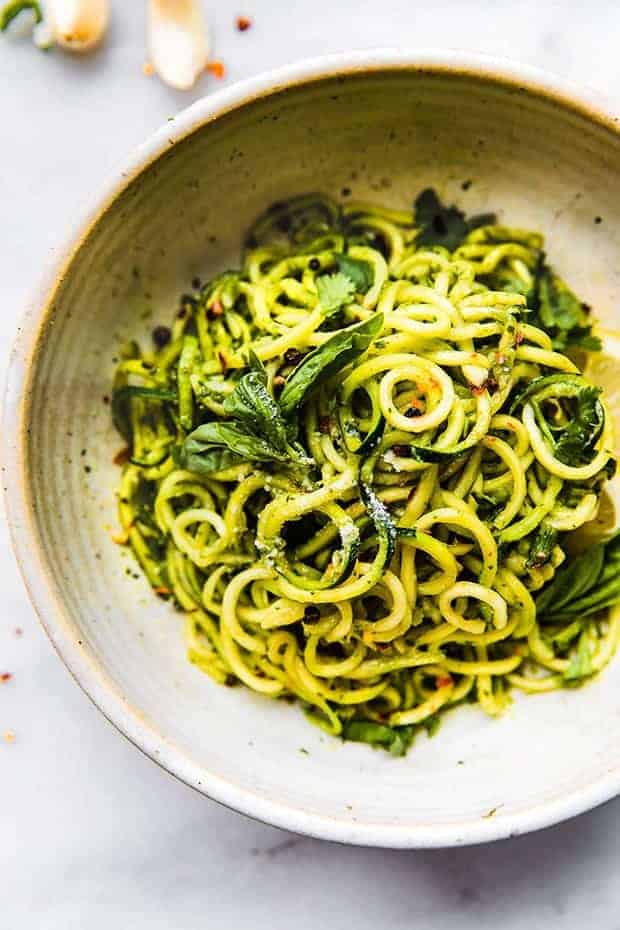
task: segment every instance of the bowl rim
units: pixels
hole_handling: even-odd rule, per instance
[[[50,254],[20,321],[8,365],[4,397],[2,444],[5,507],[14,552],[29,596],[39,620],[56,651],[83,691],[115,727],[146,755],[184,783],[232,809],[269,824],[314,837],[350,844],[391,848],[426,848],[456,846],[497,840],[549,826],[593,808],[620,793],[620,767],[583,786],[517,813],[484,818],[483,812],[467,820],[433,825],[410,823],[365,823],[359,819],[340,819],[304,810],[257,794],[205,770],[157,732],[86,652],[76,637],[47,576],[46,561],[31,514],[29,486],[25,466],[28,403],[27,396],[39,337],[59,286],[77,252],[101,218],[133,180],[173,146],[205,125],[228,113],[286,90],[340,76],[402,71],[475,77],[542,99],[580,115],[615,135],[620,135],[620,119],[603,95],[577,86],[531,66],[501,58],[444,49],[407,50],[384,48],[333,54],[298,61],[239,82],[193,103],[137,146],[102,186],[100,193],[76,216],[59,250]]]

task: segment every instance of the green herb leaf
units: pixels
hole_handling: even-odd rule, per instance
[[[185,445],[181,448],[180,463],[181,467],[196,474],[207,475],[234,467],[243,464],[246,460],[243,456],[238,455],[226,448],[209,446],[205,444],[189,444],[187,439]]]
[[[331,275],[321,275],[316,280],[319,302],[326,316],[330,316],[352,301],[356,291],[356,287],[353,281],[348,275],[339,272]]]
[[[287,447],[287,435],[284,421],[279,406],[266,387],[267,378],[264,373],[254,370],[242,377],[232,394],[227,397],[223,405],[226,414],[245,426],[248,432],[258,437],[262,437],[275,449],[286,455]]]
[[[43,18],[41,6],[37,0],[14,0],[5,5],[0,12],[0,31],[5,31],[13,20],[23,12],[29,11],[33,14],[36,25],[41,23]]]
[[[432,738],[436,734],[440,727],[441,723],[441,718],[439,714],[434,714],[424,720],[422,724],[426,730],[429,738]]]
[[[605,418],[604,411],[599,399],[601,392],[600,388],[590,386],[581,390],[577,396],[577,408],[574,418],[563,428],[555,446],[555,455],[561,461],[569,465],[578,464],[586,458],[593,448],[603,429]]]
[[[569,465],[578,465],[591,460],[595,445],[604,427],[605,413],[599,398],[601,391],[577,374],[556,374],[534,379],[517,395],[510,408],[511,415],[527,401],[531,402],[539,424],[548,442],[552,445],[557,458]],[[564,410],[565,416],[555,422],[553,417],[546,418],[544,404],[550,401],[554,404],[571,404],[570,408]]]
[[[289,442],[286,425],[280,407],[267,389],[267,376],[264,368],[255,355],[249,359],[252,370],[243,375],[232,393],[225,399],[223,407],[230,420],[209,422],[197,428],[184,440],[182,456],[184,467],[205,474],[227,468],[245,461],[276,462],[292,466],[309,465],[311,461],[300,446]]]
[[[339,271],[351,280],[357,293],[364,293],[370,288],[374,281],[374,273],[372,267],[368,262],[350,257],[341,253],[334,256],[338,265]]]
[[[545,613],[561,614],[566,604],[570,610],[571,602],[595,585],[603,565],[605,552],[604,543],[599,543],[580,555],[566,561],[556,573],[549,585],[545,587],[536,599],[537,614],[541,615]]]
[[[535,313],[534,322],[542,328],[551,336],[554,349],[564,352],[567,348],[576,347],[591,351],[598,351],[601,347],[600,340],[592,335],[589,320],[589,310],[576,296],[558,275],[553,272],[548,266],[543,264],[538,275],[536,293],[532,302]]]
[[[454,205],[448,207],[441,202],[433,188],[426,188],[416,199],[414,205],[414,221],[416,226],[420,228],[416,243],[421,245],[442,246],[452,252],[460,245],[471,230],[480,226],[495,223],[495,218],[494,214],[489,214],[473,217],[468,220],[463,212]]]
[[[620,530],[608,539],[599,542],[580,555],[565,562],[551,581],[536,598],[537,616],[548,622],[557,622],[590,616],[620,602]]]
[[[367,743],[375,747],[381,747],[389,751],[393,756],[404,756],[411,745],[415,734],[415,729],[411,726],[406,726],[394,728],[371,721],[361,720],[353,720],[345,724],[342,735],[344,740]]]
[[[236,455],[239,461],[256,461],[267,462],[271,461],[288,462],[290,457],[287,452],[274,447],[266,438],[253,434],[248,429],[231,422],[222,421],[208,423],[199,427],[188,436],[184,443],[184,459],[186,467],[190,457],[199,456],[204,457],[217,450],[226,450]],[[217,457],[212,460],[217,462]]]
[[[577,648],[572,656],[568,667],[564,673],[563,677],[566,682],[574,682],[592,674],[593,670],[592,661],[592,654],[587,633],[583,632],[580,637]]]
[[[383,324],[383,314],[376,313],[367,320],[336,333],[324,343],[305,356],[289,378],[280,396],[279,405],[284,417],[289,419],[319,385],[342,370],[362,355],[381,331]]]

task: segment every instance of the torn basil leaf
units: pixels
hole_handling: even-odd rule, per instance
[[[376,313],[367,320],[337,332],[324,343],[305,356],[289,378],[279,398],[279,406],[285,418],[290,418],[316,388],[362,355],[381,331],[383,324],[383,314]]]

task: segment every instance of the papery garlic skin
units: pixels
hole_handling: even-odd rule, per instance
[[[108,0],[46,0],[45,6],[46,12],[49,17],[55,40],[60,46],[71,51],[80,52],[88,52],[97,46],[102,40],[107,30],[109,19],[109,5]]]
[[[210,49],[209,39],[200,4],[197,0],[149,0],[148,33],[148,47],[150,60],[156,72],[165,82],[176,89],[185,90],[190,89],[204,70],[208,60]]]

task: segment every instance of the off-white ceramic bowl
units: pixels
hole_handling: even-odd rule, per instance
[[[197,273],[204,277],[237,262],[243,232],[257,213],[274,200],[315,189],[337,195],[347,186],[355,196],[403,207],[427,184],[469,211],[495,210],[510,223],[545,231],[552,261],[604,320],[613,321],[620,298],[620,137],[614,118],[598,104],[529,69],[452,53],[364,52],[303,63],[237,85],[198,103],[170,122],[130,158],[124,171],[109,182],[70,236],[62,261],[49,270],[20,330],[9,374],[4,435],[8,511],[18,557],[36,610],[65,664],[103,713],[142,750],[189,785],[242,812],[289,829],[344,842],[402,847],[472,843],[524,832],[571,816],[613,796],[620,788],[620,660],[587,688],[519,700],[501,721],[490,720],[474,706],[451,713],[434,740],[421,736],[407,759],[395,759],[362,745],[340,743],[307,724],[298,708],[266,700],[245,690],[220,688],[186,661],[181,616],[153,598],[145,581],[125,572],[133,562],[109,537],[116,524],[114,491],[119,477],[111,458],[120,446],[103,399],[108,394],[118,342],[169,319],[179,294]]]

